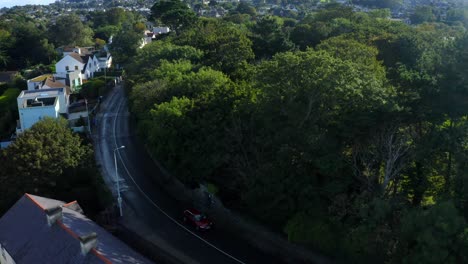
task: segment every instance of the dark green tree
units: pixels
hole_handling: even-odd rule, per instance
[[[197,20],[197,16],[184,2],[176,0],[163,0],[154,4],[151,9],[151,14],[153,19],[161,21],[162,23],[178,33],[180,33],[179,31],[183,29],[193,25]]]
[[[252,50],[252,43],[247,36],[247,32],[232,24],[223,21],[209,19],[201,21],[198,26],[187,31],[174,41],[180,45],[190,45],[202,51],[204,55],[202,59],[204,65],[209,66],[217,70],[222,71],[227,74],[234,75],[245,68],[246,64],[254,58],[254,54]]]
[[[9,203],[16,199],[25,192],[34,193],[39,193],[46,196],[54,194],[63,172],[68,169],[78,167],[82,160],[90,150],[89,147],[83,144],[79,136],[71,131],[65,119],[53,119],[47,117],[24,132],[7,148],[0,153],[2,158],[0,176],[2,181],[1,190],[3,199],[2,202]]]
[[[252,47],[257,58],[268,58],[279,52],[291,51],[294,47],[294,45],[289,39],[283,28],[283,21],[279,17],[267,16],[260,19],[257,23],[253,25],[252,29],[252,33],[253,33],[251,38],[253,43]]]
[[[93,45],[93,36],[94,34],[91,28],[86,25],[85,26],[77,15],[72,14],[58,17],[55,23],[49,26],[49,30],[48,34],[52,37],[53,43],[57,46],[64,46],[68,45],[75,46],[89,46]]]
[[[436,18],[433,12],[433,8],[430,6],[417,6],[414,11],[414,12],[410,17],[411,22],[414,24],[420,24],[426,22],[432,22],[436,20]]]

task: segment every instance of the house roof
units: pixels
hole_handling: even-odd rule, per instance
[[[83,56],[77,53],[71,52],[73,53],[67,54],[70,56],[81,63],[85,64],[86,62],[87,64],[87,58],[90,56]]]
[[[63,83],[50,76],[45,80],[44,86],[45,85],[51,88],[63,88],[67,86]]]
[[[39,76],[38,76],[34,78],[30,79],[30,81],[35,82],[41,82],[45,80],[49,77],[54,76],[51,74],[44,74]]]
[[[52,97],[57,96],[64,92],[64,88],[62,87],[60,88],[51,88],[47,89],[31,90],[26,90],[22,91],[18,97],[18,98],[22,98],[26,99],[31,98],[33,99],[37,97],[37,98],[46,97]]]
[[[75,50],[79,49],[81,54],[90,54],[95,50],[94,47],[88,47],[70,46],[66,46],[61,48],[63,52],[75,52]]]
[[[81,213],[81,208],[74,202],[67,204],[61,201],[28,194],[24,194],[16,203],[0,220],[0,243],[17,263],[72,263],[76,264],[83,263],[152,263],[148,260],[134,251]],[[85,255],[81,253],[80,238],[93,233],[97,233],[97,246]],[[49,227],[46,210],[59,206],[62,211],[62,220],[58,220]]]

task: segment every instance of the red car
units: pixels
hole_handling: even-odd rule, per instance
[[[199,211],[195,209],[191,208],[192,209],[188,209],[183,212],[184,218],[183,217],[184,222],[188,223],[192,225],[198,230],[208,230],[212,228],[214,223],[203,214]]]

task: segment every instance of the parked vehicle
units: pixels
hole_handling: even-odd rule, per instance
[[[213,222],[205,215],[198,210],[197,209],[189,208],[191,209],[186,209],[183,213],[183,221],[195,227],[195,229],[200,230],[208,230],[213,228]]]

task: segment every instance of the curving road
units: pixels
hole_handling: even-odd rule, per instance
[[[123,216],[119,221],[129,228],[143,235],[145,239],[154,243],[173,258],[175,263],[201,263],[205,264],[240,263],[283,263],[277,258],[264,254],[221,227],[203,233],[197,232],[181,222],[181,212],[189,205],[178,202],[165,193],[159,185],[153,179],[162,175],[161,170],[151,159],[137,139],[130,126],[128,109],[123,89],[117,86],[108,96],[101,106],[101,110],[96,119],[96,124],[94,128],[94,138],[97,162],[101,165],[105,181],[110,186],[116,186],[113,150],[123,145],[124,149],[118,150],[117,155],[118,173],[120,177],[119,182],[122,191],[123,205]],[[113,195],[117,196],[115,190]]]

